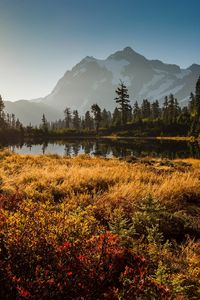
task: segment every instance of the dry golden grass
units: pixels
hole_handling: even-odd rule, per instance
[[[72,158],[55,155],[35,156],[14,154],[8,151],[0,152],[0,206],[2,210],[1,229],[4,236],[1,243],[6,243],[8,249],[22,249],[22,253],[37,253],[38,245],[42,247],[44,240],[49,244],[56,245],[61,241],[73,241],[74,245],[79,245],[103,229],[110,230],[124,239],[134,253],[147,257],[153,264],[154,272],[152,276],[159,282],[168,285],[173,293],[172,299],[196,299],[200,291],[200,263],[199,241],[200,233],[199,223],[200,209],[200,161],[192,159],[170,161],[150,158],[140,160],[134,159],[122,160],[114,159],[92,158],[88,156],[80,156]],[[153,196],[154,204],[151,208],[142,206],[149,199],[153,199],[149,195]],[[159,241],[159,233],[163,234],[164,240]],[[15,200],[19,194],[19,201],[15,206]],[[13,265],[16,266],[14,250],[13,259]],[[158,233],[155,225],[160,225]],[[163,283],[160,276],[166,279]],[[171,243],[165,244],[166,239]]]
[[[65,198],[73,194],[92,194],[98,203],[104,204],[111,209],[122,202],[122,206],[128,205],[129,209],[142,199],[150,194],[173,210],[184,208],[187,205],[193,203],[200,198],[200,163],[196,160],[184,160],[192,165],[182,165],[179,160],[174,163],[164,163],[158,159],[151,164],[147,164],[148,161],[137,161],[134,163],[130,163],[116,159],[93,158],[86,156],[81,156],[72,158],[66,157],[60,157],[56,155],[38,156],[20,155],[3,152],[0,156],[1,160],[0,168],[1,188],[4,192],[11,193],[17,190],[21,192],[28,198],[43,200]]]
[[[195,137],[191,136],[172,136],[170,137],[157,137],[157,139],[162,140],[168,140],[183,141],[187,141],[194,142],[196,140]]]

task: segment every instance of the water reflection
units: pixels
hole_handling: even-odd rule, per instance
[[[81,154],[86,154],[94,156],[98,155],[106,157],[123,157],[133,155],[139,157],[149,156],[173,159],[178,158],[188,158],[186,157],[200,158],[200,147],[198,143],[192,143],[184,141],[166,141],[141,139],[129,140],[125,140],[74,140],[50,142],[45,142],[36,144],[26,143],[11,145],[9,147],[13,152],[24,154],[56,154],[70,156],[75,156]]]

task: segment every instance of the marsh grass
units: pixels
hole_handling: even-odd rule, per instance
[[[67,292],[70,299],[137,299],[197,299],[200,292],[200,254],[199,249],[200,227],[200,163],[196,160],[186,160],[164,161],[159,159],[127,160],[95,158],[83,155],[71,158],[54,155],[39,156],[19,155],[5,151],[0,153],[0,244],[1,248],[0,261],[3,270],[0,274],[0,279],[4,286],[1,296],[10,299],[44,299],[50,295],[54,295],[52,299],[64,299]],[[112,251],[100,247],[103,235],[108,232],[108,244]],[[72,285],[71,272],[80,278],[80,282]],[[81,266],[83,273],[76,267],[78,256],[82,257]],[[66,270],[66,259],[70,265],[71,270]],[[71,245],[68,252],[65,245]],[[100,268],[97,274],[93,269]],[[111,281],[111,273],[115,281]],[[61,268],[68,273],[62,273]],[[97,294],[102,291],[101,297]],[[79,298],[76,293],[82,294]]]

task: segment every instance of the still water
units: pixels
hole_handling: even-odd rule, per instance
[[[125,139],[115,140],[110,140],[107,139],[103,140],[70,140],[46,142],[39,143],[35,144],[30,143],[26,143],[11,145],[7,145],[11,150],[17,153],[24,154],[34,154],[32,155],[41,154],[57,154],[61,155],[74,156],[82,154],[88,154],[93,156],[98,155],[106,157],[123,157],[133,155],[133,156],[142,157],[148,156],[155,157],[167,158],[171,159],[178,158],[185,158],[189,157],[200,158],[200,145],[197,143],[192,143],[184,141],[163,141],[151,139],[152,140],[144,139],[133,139],[129,140]]]

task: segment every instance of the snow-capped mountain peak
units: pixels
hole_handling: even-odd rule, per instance
[[[115,96],[115,90],[121,78],[127,86],[132,104],[137,100],[139,103],[144,99],[148,99],[151,101],[157,99],[162,103],[165,96],[173,93],[180,103],[186,104],[187,100],[191,92],[195,91],[195,85],[200,73],[200,65],[194,64],[186,69],[181,69],[178,65],[172,64],[166,64],[159,60],[149,60],[129,47],[127,47],[110,55],[105,60],[95,58],[92,56],[87,56],[76,65],[71,70],[66,72],[62,78],[58,82],[50,94],[40,100],[41,103],[60,111],[62,113],[65,108],[77,109],[81,112],[85,112],[93,103],[97,103],[103,108],[113,110],[116,105],[114,100]],[[14,106],[12,112],[15,112]]]
[[[193,65],[187,69],[181,69],[178,65],[170,64],[166,64],[159,60],[149,60],[135,51],[131,47],[127,47],[110,55],[104,60],[97,59],[91,56],[87,56],[70,71],[67,71],[58,83],[52,93],[43,99],[42,101],[51,105],[58,107],[63,110],[67,105],[73,109],[78,108],[84,111],[90,107],[96,101],[101,107],[105,107],[112,110],[115,105],[114,99],[115,95],[115,89],[121,78],[128,87],[130,96],[132,103],[136,100],[140,102],[145,98],[152,100],[156,99],[163,101],[164,96],[173,92],[180,102],[188,97],[190,92],[194,90],[196,81],[200,72],[200,65]]]

